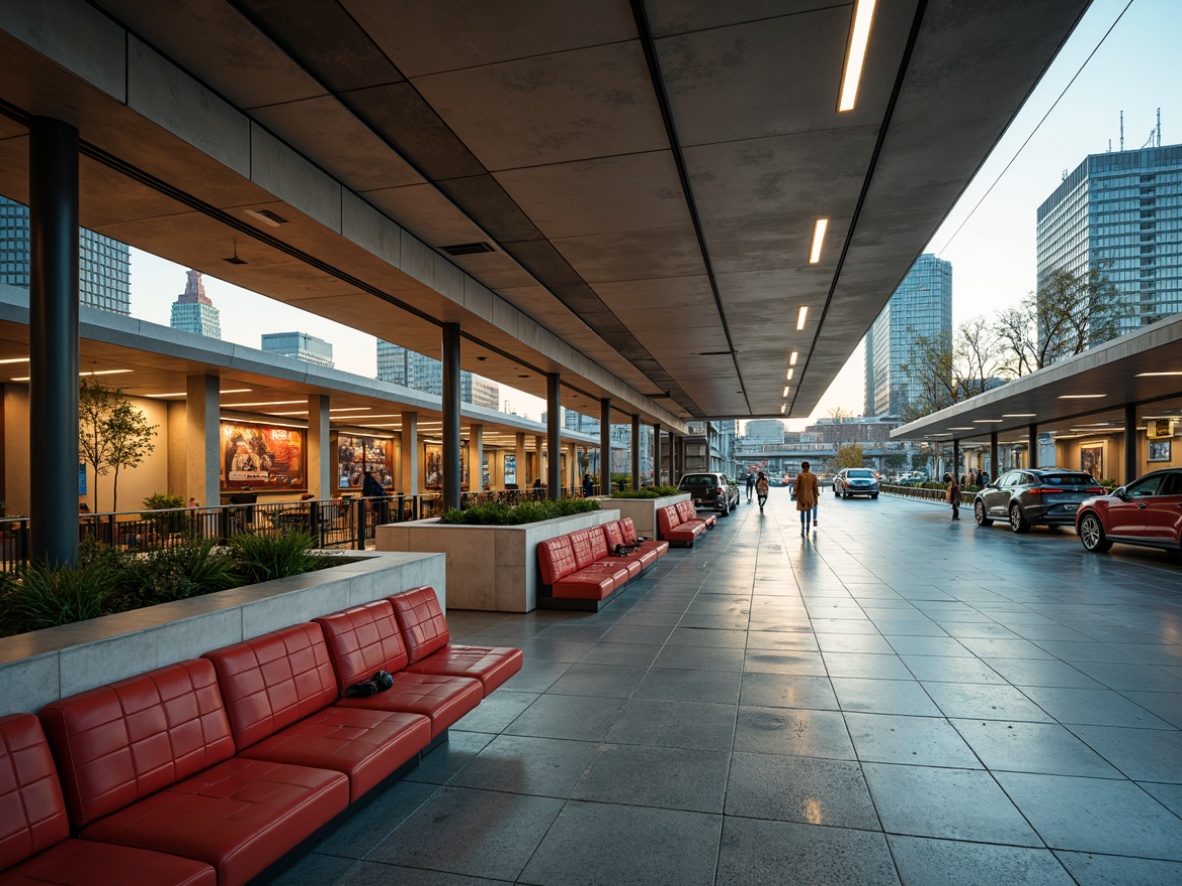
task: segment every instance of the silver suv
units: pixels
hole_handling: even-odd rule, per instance
[[[974,516],[978,526],[989,526],[994,519],[1007,520],[1014,533],[1027,533],[1033,524],[1060,525],[1074,525],[1080,503],[1091,496],[1102,494],[1103,490],[1094,478],[1083,472],[1051,467],[1035,469],[1029,468],[1011,470],[977,492],[974,501]]]
[[[722,473],[706,472],[683,474],[678,486],[679,491],[691,493],[695,508],[708,508],[718,510],[722,516],[728,516],[731,510],[739,505],[740,497],[739,489],[735,481]]]

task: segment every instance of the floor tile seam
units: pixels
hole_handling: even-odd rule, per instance
[[[1159,733],[1168,731],[1164,730],[1145,729],[1138,727],[1123,727],[1101,726],[1094,724],[1062,724],[1063,728],[1123,776],[1126,780],[1136,783],[1139,787],[1141,782],[1153,784],[1173,784],[1182,785],[1182,780],[1175,782],[1160,782],[1153,779],[1137,779],[1124,768],[1091,743],[1082,735],[1075,731],[1072,727],[1111,729],[1134,729],[1138,731],[1155,732]],[[1182,814],[1175,813],[1181,819]]]

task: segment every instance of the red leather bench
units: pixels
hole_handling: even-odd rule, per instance
[[[32,714],[14,714],[0,719],[0,881],[8,886],[43,886],[50,883],[65,886],[90,886],[99,882],[113,886],[218,886],[215,871],[209,864],[149,850],[70,838],[69,823],[59,778],[40,721]]]
[[[685,501],[677,502],[675,506],[683,522],[694,520],[699,520],[705,523],[708,529],[713,529],[717,522],[718,517],[714,514],[699,515],[693,500],[687,500]]]
[[[625,544],[622,520],[612,522],[540,542],[538,546],[539,571],[541,588],[538,597],[538,607],[543,608],[597,611],[602,601],[653,565],[669,549],[667,544],[615,555],[616,545],[611,540],[618,536],[621,544]],[[629,530],[634,540],[636,531],[628,519]]]
[[[670,543],[692,547],[697,538],[706,532],[708,528],[705,521],[696,519],[685,519],[683,513],[684,509],[679,509],[677,505],[669,505],[658,509],[657,514],[659,538]],[[692,502],[683,502],[678,504],[689,504],[692,512]]]
[[[522,650],[508,647],[483,647],[451,644],[449,630],[435,591],[430,587],[419,587],[389,598],[409,659],[406,670],[417,673],[476,678],[480,679],[485,697],[521,670],[523,659]]]
[[[245,884],[345,810],[350,798],[349,779],[339,771],[235,756],[235,743],[211,661],[200,659],[176,664],[51,703],[40,714],[61,778],[69,820],[84,839],[176,855],[213,866],[219,886]]]

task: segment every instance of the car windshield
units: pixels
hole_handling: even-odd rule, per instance
[[[848,476],[852,478],[873,478],[873,472],[866,469],[853,469],[848,471]]]
[[[682,478],[681,485],[687,487],[693,486],[696,487],[703,487],[717,485],[717,481],[715,477],[711,475],[690,475]]]
[[[1036,481],[1039,485],[1054,486],[1060,486],[1095,485],[1095,481],[1091,475],[1079,472],[1074,472],[1068,473],[1049,474],[1045,474],[1038,477]]]

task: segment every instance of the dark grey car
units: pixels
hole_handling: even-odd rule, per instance
[[[988,526],[995,520],[1006,520],[1015,533],[1025,533],[1035,524],[1058,525],[1074,525],[1080,503],[1091,496],[1102,494],[1104,490],[1091,475],[1078,471],[1052,467],[1047,468],[1011,470],[978,491],[974,500],[974,514],[977,525]]]
[[[722,473],[710,472],[683,474],[678,487],[680,491],[690,493],[696,508],[708,508],[718,510],[722,516],[726,516],[739,505],[740,497],[739,489],[735,481]]]

